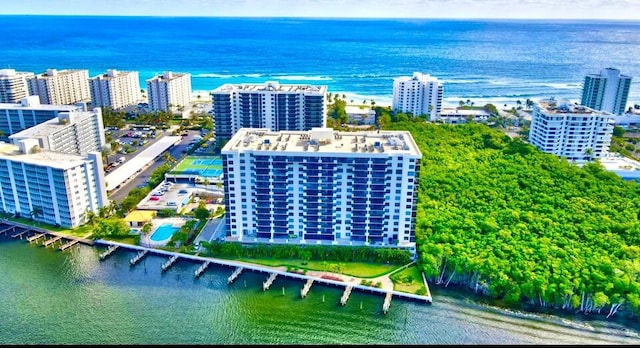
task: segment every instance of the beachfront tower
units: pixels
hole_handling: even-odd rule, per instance
[[[427,115],[429,121],[434,121],[438,119],[441,112],[444,84],[436,78],[432,77],[428,74],[423,74],[418,72],[414,72],[412,77],[405,76],[396,78],[393,83],[393,94],[392,109],[397,112],[409,113],[415,116],[423,115]]]
[[[584,162],[603,157],[608,153],[613,129],[613,115],[606,112],[594,110],[584,106],[572,104],[567,101],[557,101],[553,99],[539,101],[534,104],[529,136],[529,142],[544,152],[554,154],[574,162]]]
[[[76,110],[81,110],[82,106],[72,105],[55,105],[41,104],[38,96],[30,96],[20,100],[18,103],[0,103],[0,131],[1,133],[0,140],[7,141],[9,136],[25,129],[58,117],[58,114],[62,112],[68,112]]]
[[[44,73],[36,75],[32,78],[28,79],[30,92],[31,95],[38,95],[42,104],[68,105],[72,104],[89,102],[91,98],[89,83],[88,70],[65,70],[47,69]]]
[[[46,150],[70,154],[74,154],[84,156],[91,152],[98,152],[102,151],[106,144],[101,109],[96,108],[91,111],[76,111],[60,112],[57,117],[24,130],[8,137],[16,146],[22,139],[33,139],[37,141],[39,148]]]
[[[90,85],[92,104],[95,107],[108,107],[112,109],[119,109],[134,105],[141,101],[141,88],[139,78],[139,73],[136,71],[119,71],[111,69],[104,74],[97,75],[90,80]]]
[[[267,242],[354,245],[391,245],[410,248],[415,246],[414,230],[415,226],[416,200],[421,154],[410,133],[406,131],[355,132],[339,132],[329,128],[314,128],[309,131],[272,131],[268,129],[241,128],[227,143],[222,150],[225,196],[227,237],[244,242]]]
[[[98,214],[100,207],[108,205],[108,200],[105,188],[101,153],[92,152],[84,156],[49,151],[39,148],[37,139],[22,139],[17,145],[0,142],[0,209],[5,212],[31,218],[48,224],[71,228],[86,224],[89,211]]]
[[[324,127],[326,123],[327,111],[327,87],[323,86],[278,84],[278,82],[267,82],[263,84],[226,84],[214,90],[211,94],[216,139],[229,139],[241,128],[266,128],[273,131],[288,130],[309,130],[315,127]]]
[[[0,69],[0,103],[17,103],[22,99],[29,96],[29,86],[27,80],[34,77],[34,73],[30,72],[17,72],[13,69]]]
[[[601,70],[600,74],[590,74],[585,77],[583,85],[581,104],[593,109],[619,115],[624,113],[626,108],[631,82],[631,76],[621,75],[619,69],[609,68]]]
[[[148,100],[151,111],[167,111],[176,112],[189,106],[191,99],[191,74],[187,73],[175,73],[167,71],[146,81]]]

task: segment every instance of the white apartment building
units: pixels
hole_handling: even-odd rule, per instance
[[[428,115],[428,120],[433,121],[437,120],[441,111],[444,86],[438,79],[427,74],[423,74],[418,72],[414,72],[412,77],[405,76],[394,79],[393,86],[393,92],[392,109],[397,112],[410,113],[415,116],[423,115]]]
[[[89,102],[91,99],[88,70],[65,70],[47,69],[45,73],[36,75],[28,80],[29,81],[30,95],[38,95],[42,104],[59,104],[63,105],[74,104],[80,102]]]
[[[45,150],[69,154],[74,154],[84,156],[91,152],[99,152],[105,147],[106,143],[101,108],[96,108],[89,112],[78,111],[60,112],[57,118],[52,119],[12,135],[8,138],[16,145],[24,139],[32,139],[37,141],[38,147]]]
[[[366,107],[352,106],[348,105],[344,107],[348,118],[349,123],[360,125],[371,125],[375,124],[376,120],[376,113],[373,109]]]
[[[607,156],[613,130],[613,115],[607,112],[599,111],[583,106],[571,104],[567,101],[557,101],[553,99],[539,101],[534,104],[530,129],[529,142],[544,152],[551,153],[575,162],[583,162]]]
[[[327,86],[280,84],[274,81],[270,81],[263,84],[226,84],[212,91],[212,111],[214,119],[216,139],[230,139],[240,128],[267,128],[274,131],[287,130],[309,130],[315,127],[322,127],[326,126],[327,110]]]
[[[40,100],[38,96],[30,96],[20,100],[18,103],[0,103],[0,139],[7,141],[9,136],[36,125],[58,117],[58,114],[62,112],[69,112],[78,110],[82,110],[82,107],[77,105],[58,105],[40,104]]]
[[[137,104],[142,98],[138,71],[118,71],[114,69],[109,69],[105,74],[101,74],[91,78],[90,83],[91,100],[94,107],[108,107],[112,109],[118,109]]]
[[[101,154],[97,152],[92,152],[84,156],[41,150],[32,151],[37,147],[37,139],[22,139],[17,145],[0,142],[0,210],[9,213],[16,213],[49,224],[72,228],[87,223],[87,212],[98,213],[99,208],[108,205],[108,200],[105,188]]]
[[[620,115],[624,113],[626,108],[631,82],[631,76],[622,75],[618,69],[610,68],[602,69],[600,74],[591,74],[586,76],[584,80],[581,104],[590,108],[614,114]]]
[[[17,103],[22,99],[29,96],[29,86],[27,80],[34,76],[34,72],[17,72],[13,69],[0,69],[0,103]]]
[[[174,112],[180,108],[188,107],[191,100],[191,75],[188,73],[182,73],[164,72],[162,75],[156,76],[146,81],[147,91],[149,106],[152,111],[172,111]]]
[[[351,245],[386,245],[415,248],[415,222],[416,200],[421,154],[410,133],[406,131],[354,132],[338,132],[328,128],[314,128],[309,131],[272,131],[268,129],[241,128],[228,142],[222,150],[225,194],[227,232],[230,238],[245,242],[276,242]]]

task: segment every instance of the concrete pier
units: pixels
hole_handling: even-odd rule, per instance
[[[345,290],[340,300],[340,304],[344,306],[347,302],[353,287],[352,285],[348,285]]]
[[[385,297],[385,299],[383,305],[383,312],[385,315],[388,311],[391,303],[392,296],[392,293],[390,292],[389,291]]]
[[[102,260],[106,259],[108,256],[112,254],[115,250],[119,248],[120,247],[116,245],[112,245],[104,252],[99,255],[99,259]]]
[[[309,291],[314,281],[313,279],[308,279],[305,284],[304,286],[301,290],[301,297],[304,298],[305,298]]]
[[[207,261],[199,267],[195,272],[195,277],[197,278],[201,276],[201,275],[206,269],[210,264],[211,262],[209,261]]]
[[[237,267],[230,277],[228,279],[228,284],[230,284],[234,282],[243,270],[245,268],[241,267]]]
[[[57,236],[45,241],[42,245],[45,247],[47,247],[62,239],[64,237],[60,236]]]
[[[150,251],[146,250],[142,250],[144,251],[140,251],[135,257],[130,260],[130,265],[134,265],[141,259]]]
[[[179,257],[179,255],[175,255],[172,257],[166,262],[162,265],[162,271],[165,271],[175,263]]]
[[[277,273],[271,273],[267,279],[267,280],[263,282],[263,291],[265,291],[269,289],[269,288],[275,280],[276,276],[277,278]]]

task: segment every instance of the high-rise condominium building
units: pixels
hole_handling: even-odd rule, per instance
[[[29,96],[29,88],[27,80],[33,77],[35,73],[29,72],[17,72],[13,69],[0,69],[0,103],[17,103],[22,99]]]
[[[414,72],[412,77],[405,76],[394,79],[393,86],[393,96],[392,107],[394,111],[413,114],[415,116],[424,115],[428,115],[428,120],[433,121],[437,120],[440,114],[442,106],[443,90],[443,84],[438,79],[427,74],[423,74],[418,72]]]
[[[339,132],[326,128],[314,128],[309,131],[285,131],[275,132],[268,129],[256,129],[242,128],[230,139],[222,150],[226,212],[225,216],[228,235],[241,241],[283,241],[288,239],[288,243],[314,243],[321,242],[344,245],[361,245],[367,243],[414,247],[415,210],[421,154],[410,133],[406,131],[355,132]]]
[[[162,75],[156,76],[146,81],[149,106],[152,111],[175,111],[188,106],[191,100],[191,75],[188,73],[180,73],[164,72]]]
[[[106,144],[101,109],[96,108],[91,111],[85,112],[80,111],[60,112],[57,118],[49,120],[10,136],[11,141],[17,145],[19,141],[26,139],[35,139],[41,149],[57,152],[84,156],[91,152],[100,152]]]
[[[110,69],[104,74],[97,75],[91,79],[90,86],[92,105],[96,107],[108,107],[112,109],[118,109],[137,104],[141,99],[141,91],[138,71],[118,71],[114,69]]]
[[[9,136],[36,125],[58,117],[58,114],[62,112],[69,112],[78,110],[82,110],[82,106],[72,105],[56,105],[40,104],[39,96],[30,96],[20,100],[18,103],[0,103],[0,140],[7,140]]]
[[[613,130],[613,115],[606,112],[594,110],[584,106],[572,104],[566,101],[558,101],[551,99],[540,101],[534,104],[529,136],[529,142],[545,152],[566,158],[571,161],[581,162],[604,157],[608,152]]]
[[[47,69],[45,73],[36,75],[28,80],[31,95],[38,95],[42,104],[59,104],[63,105],[74,104],[80,102],[89,102],[91,98],[89,82],[88,70],[65,70]]]
[[[72,228],[86,223],[88,212],[98,213],[99,208],[109,204],[105,188],[101,153],[91,152],[85,156],[81,156],[38,149],[38,141],[34,139],[22,139],[17,145],[0,142],[0,207],[3,212],[17,213],[25,217],[30,217],[48,224]]]
[[[276,82],[267,82],[261,85],[251,84],[226,84],[212,91],[213,113],[216,139],[230,139],[240,128],[266,128],[274,131],[287,130],[309,130],[315,127],[325,127],[327,113],[326,100],[327,86],[297,85],[287,85]]]
[[[623,114],[625,110],[631,83],[631,76],[621,75],[619,69],[609,68],[601,70],[600,74],[591,74],[586,76],[584,80],[581,104],[595,110],[605,111],[614,114]]]

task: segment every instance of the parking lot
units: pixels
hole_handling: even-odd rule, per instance
[[[113,153],[107,156],[107,163],[105,163],[105,173],[108,173],[132,157],[147,145],[154,143],[156,139],[163,135],[165,131],[161,129],[155,129],[155,127],[135,126],[131,126],[120,130],[114,127],[109,127],[105,130],[105,134],[112,137],[114,142],[118,143],[117,153]],[[110,143],[106,146],[111,147]]]

